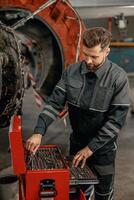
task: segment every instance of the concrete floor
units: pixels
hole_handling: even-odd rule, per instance
[[[133,118],[129,112],[125,125],[120,133],[118,143],[118,150],[116,163],[115,194],[115,200],[134,200],[134,133],[134,116]],[[44,136],[42,143],[45,144],[58,144],[61,148],[62,152],[66,155],[68,154],[69,134],[71,131],[68,120],[67,121],[68,126],[65,128],[64,124],[62,120],[56,120],[49,128],[47,132],[46,136]],[[32,89],[29,89],[25,94],[23,110],[23,137],[25,141],[32,133],[33,128],[36,122],[37,117],[39,112],[40,112],[40,109],[36,107],[33,94]],[[0,129],[0,169],[1,170],[0,175],[5,173],[5,171],[7,171],[6,173],[11,170],[6,170],[7,169],[11,169],[11,162],[10,153],[8,153],[8,148],[9,144],[8,139],[8,128],[4,129]],[[17,200],[17,197],[11,197],[11,198],[7,200]],[[14,185],[12,190],[16,190],[16,185]],[[5,193],[7,193],[7,187],[5,187]],[[0,195],[0,200],[6,200],[4,199],[3,199]]]

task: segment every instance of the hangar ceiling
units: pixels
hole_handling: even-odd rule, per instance
[[[110,1],[104,0],[82,0],[84,1],[78,0],[70,0],[70,1],[77,11],[81,17],[85,19],[88,18],[100,18],[113,17],[120,14],[120,13],[124,13],[125,16],[133,16],[134,14],[134,0],[128,0],[126,3],[126,0],[108,0]]]
[[[132,5],[134,4],[134,0],[127,0],[127,3],[126,0],[82,0],[84,1],[78,0],[70,0],[70,2],[71,2],[73,6],[80,7],[85,7],[90,6],[88,7],[94,6],[98,6],[96,7],[101,6],[119,6],[128,5]]]

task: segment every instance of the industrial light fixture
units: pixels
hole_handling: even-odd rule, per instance
[[[117,24],[120,34],[125,34],[127,31],[127,27],[128,21],[124,15],[124,13],[119,13],[121,14],[114,17],[115,23],[116,26]]]

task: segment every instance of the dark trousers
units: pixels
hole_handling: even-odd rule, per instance
[[[92,156],[87,160],[87,164],[96,174],[99,180],[99,184],[95,185],[94,186],[94,199],[97,200],[114,200],[113,194],[114,188],[114,183],[115,165],[115,152],[111,151],[108,152],[102,155],[100,153],[100,156],[96,154]],[[70,144],[70,155],[74,155],[80,150],[85,147],[82,147],[74,142],[71,141]],[[84,188],[86,195],[87,199],[89,199],[90,195],[85,191],[88,191],[88,188]]]
[[[98,184],[94,186],[95,190],[93,191],[95,191],[94,196],[95,196],[95,200],[111,200],[115,199],[113,197],[114,186],[113,188],[114,179],[114,175],[112,174],[108,174],[110,175],[106,175],[98,177],[99,181],[99,184]]]

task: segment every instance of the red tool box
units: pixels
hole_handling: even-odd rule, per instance
[[[77,187],[82,181],[79,177],[78,180],[74,180],[74,176],[71,176],[72,172],[68,166],[66,161],[63,157],[59,149],[56,145],[49,145],[40,147],[35,155],[30,154],[26,152],[22,141],[22,137],[21,116],[14,116],[11,123],[10,128],[9,134],[11,150],[13,168],[14,172],[19,178],[19,200],[71,200],[70,193],[70,188],[73,188],[76,182]],[[85,167],[85,181],[88,181],[88,183],[95,184],[97,183],[97,179],[88,168],[89,172]],[[72,190],[77,192],[76,198],[73,194],[73,200],[85,200],[85,197],[81,190],[76,187],[76,188]],[[70,176],[72,178],[70,181]]]

